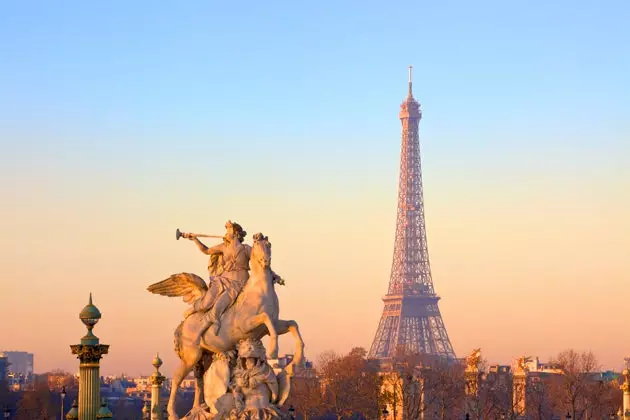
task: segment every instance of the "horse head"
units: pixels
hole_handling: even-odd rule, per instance
[[[270,268],[271,262],[271,244],[268,240],[268,237],[263,235],[262,233],[258,233],[253,236],[254,242],[252,248],[251,257],[251,261],[259,266],[264,269]]]

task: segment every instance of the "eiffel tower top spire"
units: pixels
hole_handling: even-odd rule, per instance
[[[417,131],[417,123],[421,118],[421,114],[420,105],[413,96],[412,68],[411,64],[408,68],[408,94],[407,96],[401,105],[401,110],[399,116],[401,120],[406,119],[411,119],[410,123],[416,126],[416,133]],[[405,136],[405,133],[410,134],[414,134],[408,130],[405,131],[405,121],[403,121],[403,136]],[[404,145],[404,138],[403,140],[403,147]]]

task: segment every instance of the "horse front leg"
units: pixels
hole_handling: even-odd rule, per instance
[[[287,333],[287,332],[291,332],[295,340],[296,344],[296,348],[292,364],[302,367],[304,356],[303,354],[305,345],[300,333],[298,325],[296,321],[292,320],[277,320],[275,323],[277,330],[277,335],[283,335]]]
[[[274,323],[269,314],[265,312],[261,312],[261,313],[251,317],[245,321],[243,330],[245,333],[249,333],[261,325],[265,325],[269,333],[270,341],[269,349],[267,351],[267,359],[277,359],[278,355],[278,335]]]

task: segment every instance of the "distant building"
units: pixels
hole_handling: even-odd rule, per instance
[[[590,379],[594,381],[600,381],[605,383],[609,383],[613,381],[617,381],[622,384],[623,380],[623,377],[621,373],[608,370],[608,371],[597,372],[590,374]]]
[[[511,366],[507,365],[491,365],[488,370],[486,374],[484,379],[494,384],[499,386],[510,387],[512,386],[512,377]]]
[[[196,385],[197,381],[195,378],[191,378],[187,377],[182,382],[180,386],[180,388],[191,390],[195,390],[194,389]]]
[[[101,378],[101,393],[107,396],[108,398],[117,396],[120,397],[124,396],[130,393],[130,390],[134,390],[136,386],[134,379],[123,374],[119,376],[112,375],[105,377]]]
[[[19,376],[22,376],[26,378],[32,377],[34,373],[34,357],[33,353],[24,352],[20,351],[4,351],[3,353],[7,358],[10,365],[10,369],[8,371]]]
[[[538,356],[526,364],[527,368],[528,368],[529,372],[543,373],[556,374],[561,374],[562,372],[557,366],[551,363],[540,363]]]
[[[150,391],[151,389],[151,384],[150,377],[148,376],[142,376],[134,378],[134,381],[136,385],[136,390],[139,391]]]
[[[0,353],[0,387],[2,383],[4,383],[9,384],[5,381],[7,381],[7,376],[8,372],[9,364],[8,358],[2,353]]]
[[[315,370],[311,361],[305,360],[302,367],[294,367],[292,373],[294,377],[310,378],[314,378],[316,374]],[[268,360],[269,365],[273,368],[274,372],[277,374],[283,369],[287,367],[293,360],[294,355],[290,354],[286,354],[285,356],[280,357],[277,359],[272,359]]]

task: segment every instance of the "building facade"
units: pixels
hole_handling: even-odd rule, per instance
[[[22,351],[4,351],[2,352],[7,359],[10,366],[8,372],[14,373],[14,374],[26,377],[31,377],[34,373],[34,354]]]
[[[0,353],[0,386],[3,384],[7,384],[7,377],[9,365],[8,358],[2,353]]]

